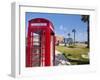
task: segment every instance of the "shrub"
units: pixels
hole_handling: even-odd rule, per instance
[[[71,45],[72,46],[68,46],[68,48],[75,48],[75,46]]]

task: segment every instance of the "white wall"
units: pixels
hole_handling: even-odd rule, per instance
[[[41,4],[53,5],[57,4],[61,5],[66,4],[68,7],[68,5],[77,6],[86,6],[88,7],[93,6],[97,8],[97,24],[96,28],[97,35],[95,35],[95,39],[98,41],[94,43],[97,45],[96,50],[97,53],[94,54],[97,54],[97,58],[96,62],[98,62],[98,69],[96,73],[92,73],[76,74],[64,74],[60,76],[55,75],[50,77],[51,76],[37,76],[33,78],[19,78],[19,80],[33,80],[31,79],[36,80],[95,80],[100,79],[99,75],[100,73],[100,55],[99,51],[100,51],[99,47],[100,41],[100,21],[99,23],[100,19],[100,9],[99,0],[30,0],[25,0],[30,2],[32,1],[32,2],[34,1],[34,4],[38,3]],[[1,0],[0,3],[0,11],[1,9],[0,16],[0,80],[13,80],[15,79],[9,76],[10,72],[11,68],[10,70],[11,60],[10,62],[11,56],[11,2],[15,0]],[[15,1],[19,1],[21,0],[17,0]],[[63,1],[63,3],[61,2]]]

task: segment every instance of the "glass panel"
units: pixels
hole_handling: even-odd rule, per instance
[[[33,35],[32,39],[33,37],[32,41],[33,39],[32,44],[32,64],[33,68],[35,66],[40,66],[41,53],[40,46],[40,35],[38,34],[34,33],[31,35]]]

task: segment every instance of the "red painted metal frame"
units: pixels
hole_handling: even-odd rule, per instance
[[[44,56],[45,59],[41,58],[42,63],[41,61],[42,65],[43,66],[50,66],[51,64],[50,60],[51,62],[50,58],[51,60],[51,55],[50,48],[51,48],[50,44],[51,40],[51,36],[53,36],[53,46],[54,44],[53,48],[53,52],[54,56],[53,55],[54,60],[53,58],[53,65],[55,61],[55,34],[54,36],[55,32],[54,34],[54,29],[53,25],[49,20],[41,18],[35,18],[37,19],[33,19],[29,21],[28,28],[28,32],[27,36],[28,40],[27,38],[26,54],[26,67],[32,67],[32,49],[34,49],[33,44],[33,42],[31,42],[31,36],[33,40],[34,36],[30,34],[33,33],[40,31],[43,33],[40,33],[41,41],[41,46],[45,45],[44,50],[45,51],[42,50],[40,55],[41,55],[42,58]],[[31,26],[32,23],[47,23],[47,26]],[[42,42],[42,41],[45,37],[45,42]],[[42,46],[41,49],[43,48]],[[43,53],[44,52],[46,53]]]

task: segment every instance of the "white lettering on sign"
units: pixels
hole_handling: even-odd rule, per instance
[[[47,23],[31,23],[31,26],[47,26]]]

